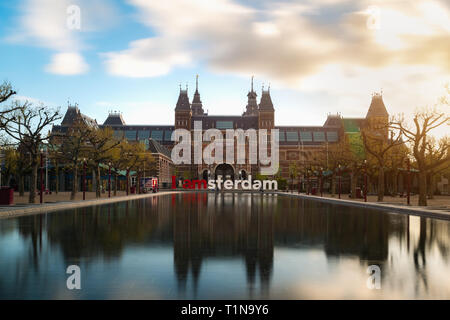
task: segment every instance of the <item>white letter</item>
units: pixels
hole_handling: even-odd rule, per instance
[[[66,11],[68,15],[66,22],[67,28],[70,30],[80,30],[81,26],[81,12],[80,8],[76,5],[70,5],[67,9]]]
[[[202,164],[202,122],[200,121],[194,121],[194,143],[193,141],[194,147],[194,164]]]
[[[270,167],[261,167],[261,175],[273,175],[277,173],[279,162],[279,129],[271,129],[271,154],[270,158],[268,157],[267,142],[267,130],[262,128],[259,132],[259,160],[261,164],[266,165],[270,163]]]
[[[67,278],[66,285],[69,290],[77,289],[81,289],[81,272],[79,266],[75,265],[69,265],[66,271],[67,274],[72,274]]]
[[[231,180],[226,180],[224,183],[224,189],[228,190],[232,189],[233,185],[233,181]]]
[[[250,190],[251,188],[251,175],[249,175],[247,180],[243,180],[241,184],[242,185],[242,189],[245,190]]]
[[[381,270],[379,266],[377,265],[370,265],[367,269],[367,274],[371,274],[367,280],[366,284],[368,288],[372,290],[375,289],[381,289]]]
[[[217,129],[209,129],[205,131],[203,139],[206,141],[212,141],[204,150],[203,153],[204,162],[209,165],[214,163],[219,164],[223,162],[223,139],[222,132]],[[210,138],[214,137],[213,141]],[[212,154],[214,150],[214,157]]]
[[[179,142],[181,139],[181,143],[176,144],[173,148],[171,154],[172,161],[177,165],[182,163],[187,164],[191,164],[191,136],[189,131],[185,129],[175,129],[172,134],[172,141]],[[182,152],[182,156],[180,156],[180,151]]]

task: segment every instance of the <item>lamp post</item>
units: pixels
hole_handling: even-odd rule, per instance
[[[323,197],[323,169],[321,166],[320,171],[320,196]]]
[[[364,160],[364,187],[363,191],[364,195],[364,202],[367,202],[367,197],[368,185],[367,168],[367,160]]]
[[[86,166],[87,168],[86,160],[87,159],[83,158],[83,200],[87,199],[86,198],[85,196],[86,192]]]
[[[338,198],[341,199],[341,165],[338,165]]]
[[[111,162],[109,162],[108,165],[108,198],[112,197],[111,196],[111,178],[110,180],[111,174]]]
[[[406,159],[407,171],[407,205],[410,205],[410,192],[411,182],[410,175],[411,177],[410,170],[410,162],[409,158]]]
[[[46,155],[45,160],[45,189],[46,193],[49,193],[48,184],[48,152],[46,148],[45,155]]]
[[[41,148],[40,153],[40,204],[44,203],[43,202],[43,191],[44,187],[43,178],[43,151]]]
[[[309,169],[307,169],[306,173],[307,171],[307,195],[311,194],[310,193],[310,184],[309,173]]]
[[[127,167],[126,172],[126,194],[128,197],[129,193],[129,172]]]

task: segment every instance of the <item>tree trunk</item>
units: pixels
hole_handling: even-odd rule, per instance
[[[430,176],[429,183],[428,191],[429,199],[434,199],[435,185],[435,174],[432,172],[430,172]]]
[[[117,195],[118,181],[117,182],[118,178],[118,176],[119,175],[115,174],[114,183],[114,196],[115,196]]]
[[[126,186],[126,194],[129,195],[130,193],[130,182],[129,175],[129,171],[127,171],[126,176],[127,181]]]
[[[394,169],[392,179],[392,196],[396,197],[398,193],[398,170],[396,169]]]
[[[382,202],[384,197],[384,167],[382,166],[380,166],[378,172],[378,196],[377,200],[378,202]]]
[[[56,176],[55,185],[55,193],[58,194],[59,190],[59,171],[58,164],[59,163],[55,162],[55,178]]]
[[[137,189],[136,193],[139,194],[141,193],[140,186],[140,182],[139,184],[140,178],[140,173],[138,173],[137,178],[137,184],[136,189]]]
[[[37,182],[38,167],[38,163],[36,162],[32,164],[31,179],[29,197],[29,203],[35,203],[36,190]]]
[[[24,196],[24,174],[22,173],[20,173],[19,176],[18,186],[19,196]]]
[[[96,198],[100,198],[101,197],[100,182],[101,184],[100,179],[101,181],[100,176],[100,167],[101,166],[97,165],[97,169],[96,182]]]
[[[418,205],[421,206],[427,206],[427,186],[426,171],[423,169],[419,167],[418,181],[419,183],[419,196]]]
[[[75,197],[78,190],[78,169],[77,165],[75,165],[73,171],[73,179],[71,195],[70,199],[73,200],[75,200]]]
[[[352,170],[351,175],[351,197],[352,199],[356,199],[356,193],[357,181],[358,175],[356,174],[356,170]]]
[[[336,192],[336,185],[335,176],[333,173],[331,176],[331,196],[334,197]]]

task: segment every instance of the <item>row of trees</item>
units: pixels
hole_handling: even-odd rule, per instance
[[[24,195],[24,176],[30,174],[31,178],[29,198],[30,204],[35,202],[38,171],[40,163],[39,158],[43,151],[54,165],[56,177],[60,167],[73,172],[71,199],[75,199],[78,188],[79,170],[85,165],[91,170],[95,171],[96,187],[96,196],[101,197],[101,166],[109,166],[115,178],[114,194],[117,192],[117,177],[121,171],[125,173],[128,182],[131,171],[136,171],[138,176],[144,174],[143,167],[147,172],[155,170],[155,163],[150,153],[146,152],[144,143],[129,143],[125,140],[116,139],[111,128],[99,128],[87,122],[81,116],[77,117],[65,133],[56,133],[49,130],[51,125],[62,118],[60,110],[41,105],[34,105],[29,102],[14,101],[8,105],[2,104],[16,94],[9,83],[4,82],[0,87],[0,101],[2,108],[0,112],[0,130],[3,139],[4,171],[5,176],[15,175],[18,179],[19,194]],[[58,192],[58,179],[56,179],[56,192]],[[126,184],[129,192],[130,184]]]
[[[417,172],[418,177],[419,193],[418,205],[427,206],[427,198],[432,198],[434,193],[435,177],[444,174],[450,177],[450,154],[449,150],[450,140],[449,135],[438,139],[432,136],[432,131],[438,127],[450,125],[449,109],[450,105],[448,98],[443,97],[437,106],[416,111],[413,118],[413,124],[409,125],[403,116],[396,116],[386,121],[371,123],[362,128],[359,135],[346,134],[338,143],[327,145],[323,152],[315,152],[305,151],[303,156],[306,160],[304,164],[291,163],[289,170],[289,175],[291,182],[302,176],[323,174],[325,171],[330,174],[331,190],[332,195],[336,192],[336,176],[345,172],[350,174],[350,182],[351,196],[355,198],[358,178],[363,174],[367,175],[370,181],[377,181],[377,201],[383,201],[386,192],[385,187],[385,177],[390,175],[393,186],[391,194],[395,196],[398,190],[397,179],[400,170],[406,167],[409,160],[412,169]],[[447,94],[450,95],[450,91],[447,86]]]

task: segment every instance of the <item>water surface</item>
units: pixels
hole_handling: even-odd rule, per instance
[[[132,201],[9,219],[0,220],[0,298],[41,299],[259,299],[342,299],[450,298],[450,222],[336,205],[275,195],[191,193],[167,195]],[[81,272],[81,290],[68,290],[66,268],[70,265],[79,265]],[[368,275],[367,268],[372,265],[380,266],[381,273],[381,289],[368,289],[367,284]]]

